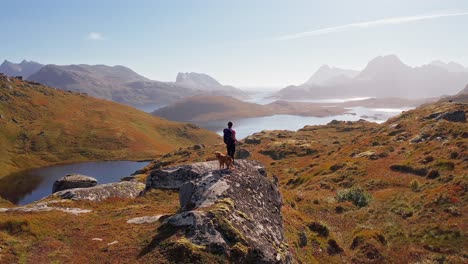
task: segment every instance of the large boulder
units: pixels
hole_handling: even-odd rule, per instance
[[[143,193],[145,189],[145,185],[141,183],[135,182],[125,181],[123,182],[112,183],[106,184],[98,185],[94,187],[86,188],[78,188],[65,190],[57,192],[51,195],[51,197],[59,197],[63,199],[80,200],[101,201],[110,198],[114,197],[125,198],[135,198],[139,196]]]
[[[463,110],[456,110],[458,111],[454,111],[443,113],[437,117],[437,120],[443,119],[452,122],[466,122],[466,118],[465,113]]]
[[[251,157],[251,153],[247,150],[242,148],[238,150],[235,153],[234,158],[237,159],[246,159],[250,157]]]
[[[216,161],[199,163],[171,168],[171,171],[178,171],[177,176],[180,181],[185,173],[187,181],[182,184],[179,191],[181,211],[165,220],[158,231],[167,234],[169,229],[174,235],[164,237],[166,248],[164,253],[173,256],[182,249],[191,253],[182,255],[178,262],[211,262],[210,256],[222,257],[233,263],[290,263],[292,260],[285,243],[283,223],[281,212],[282,200],[277,185],[267,178],[264,168],[259,162],[248,160],[238,160],[234,169],[218,170]],[[199,170],[198,176],[194,177],[194,170]],[[160,242],[160,236],[154,237]]]
[[[201,162],[180,166],[166,168],[162,169],[158,169],[151,172],[147,179],[146,186],[147,188],[174,189],[178,189],[186,182],[200,178],[206,173],[214,171],[219,170],[219,161],[210,161],[208,162]],[[251,162],[239,160],[236,161],[235,167],[241,167],[245,164],[249,164],[249,166],[254,166],[263,173],[266,173],[265,169],[260,163],[252,161]]]
[[[79,174],[69,174],[55,181],[53,185],[52,191],[53,193],[64,190],[76,188],[86,188],[93,187],[97,185],[97,181],[95,178]]]

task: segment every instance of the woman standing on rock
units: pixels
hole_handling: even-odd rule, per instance
[[[232,128],[233,124],[230,120],[228,123],[228,128],[225,128],[223,131],[223,138],[227,148],[227,153],[232,159],[234,164],[234,156],[236,143],[239,141],[236,138],[236,131],[233,129]]]

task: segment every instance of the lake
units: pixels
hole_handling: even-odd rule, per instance
[[[97,179],[99,184],[118,182],[123,176],[128,176],[150,163],[148,162],[120,161],[104,161],[100,162],[87,162],[62,165],[33,169],[20,172],[9,175],[0,179],[0,196],[16,204],[21,205],[27,204],[38,200],[51,194],[53,185],[56,180],[68,174],[77,173],[93,177]]]
[[[233,121],[234,125],[232,129],[236,130],[237,139],[242,139],[254,133],[264,130],[290,130],[295,131],[307,125],[324,125],[333,120],[346,121],[356,121],[360,119],[378,123],[383,123],[389,118],[397,115],[404,111],[412,109],[411,107],[399,108],[379,108],[353,107],[352,108],[348,108],[349,114],[338,115],[326,117],[315,117],[291,115],[276,115],[242,119]],[[221,136],[223,133],[219,123],[210,122],[201,125],[204,127],[214,131]]]

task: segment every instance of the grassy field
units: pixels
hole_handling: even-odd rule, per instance
[[[131,107],[100,99],[93,98],[86,95],[62,91],[14,79],[0,78],[0,154],[0,177],[19,170],[35,167],[67,162],[73,162],[95,160],[127,160],[150,159],[183,146],[198,144],[212,144],[222,141],[216,134],[189,124],[171,122],[140,111]]]

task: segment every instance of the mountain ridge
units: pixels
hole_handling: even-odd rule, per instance
[[[405,64],[395,55],[388,55],[384,56],[379,56],[371,60],[366,66],[357,76],[336,82],[331,85],[307,84],[297,85],[291,85],[282,89],[276,93],[276,97],[283,99],[326,98],[355,96],[388,97],[418,98],[437,97],[454,94],[464,87],[468,80],[468,71],[449,71],[444,67],[428,64],[416,67],[412,67]]]

